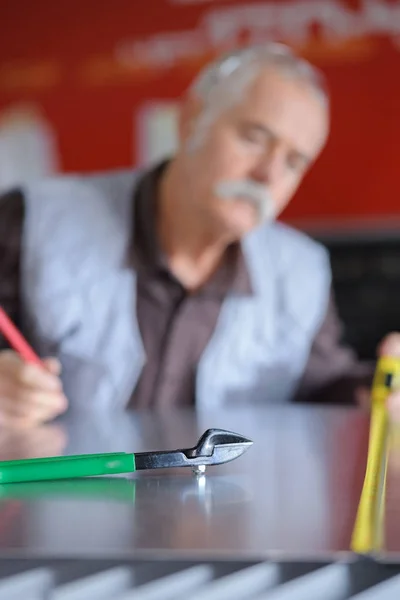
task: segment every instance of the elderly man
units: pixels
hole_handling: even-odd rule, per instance
[[[294,399],[347,401],[370,371],[359,365],[350,350],[339,346],[340,329],[331,294],[331,272],[326,250],[303,234],[276,222],[276,217],[284,209],[327,141],[329,125],[328,96],[317,70],[282,46],[274,44],[240,51],[205,68],[195,80],[183,102],[179,126],[180,146],[176,156],[143,172],[133,171],[64,177],[39,182],[5,194],[0,205],[1,243],[0,301],[41,356],[48,356],[43,369],[25,364],[6,347],[0,354],[0,422],[13,427],[51,420],[71,406],[131,408],[233,405],[238,402],[288,402]]]

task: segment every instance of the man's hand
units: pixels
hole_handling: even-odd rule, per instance
[[[0,351],[0,428],[23,428],[35,426],[55,418],[67,409],[67,400],[63,393],[61,381],[59,377],[60,369],[59,362],[55,359],[45,359],[43,368],[24,362],[14,351]]]
[[[384,338],[378,348],[378,356],[384,356],[382,355],[397,357],[400,359],[400,333],[395,332],[390,334]],[[387,407],[390,415],[393,421],[400,422],[400,390],[394,390],[389,396],[387,402]]]

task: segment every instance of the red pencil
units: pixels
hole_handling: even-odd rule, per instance
[[[0,306],[0,331],[4,336],[16,352],[27,362],[33,363],[43,367],[43,363],[28,343],[2,308]]]

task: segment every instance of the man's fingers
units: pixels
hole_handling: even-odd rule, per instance
[[[0,395],[0,403],[1,411],[15,417],[32,419],[36,421],[41,420],[45,420],[57,416],[65,411],[67,407],[67,400],[62,393],[46,392],[31,390],[19,387],[12,383],[3,384]]]
[[[1,353],[0,370],[0,375],[2,380],[11,379],[24,386],[35,389],[39,389],[45,391],[61,391],[62,385],[58,375],[61,369],[59,361],[53,358],[47,359],[43,362],[43,367],[31,363],[27,363],[20,358],[15,352],[9,351],[5,351]]]
[[[23,364],[20,367],[16,374],[18,380],[23,385],[27,387],[39,389],[45,391],[60,391],[62,386],[60,379],[54,374],[49,371],[44,367],[42,368],[33,364]]]
[[[0,428],[5,429],[9,431],[17,431],[29,429],[37,426],[37,423],[31,420],[21,417],[15,415],[8,412],[4,412],[2,408],[0,411]]]
[[[10,410],[10,406],[5,405],[0,411],[0,427],[8,429],[25,430],[45,423],[58,416],[51,411],[40,409],[35,409],[17,412]]]
[[[378,347],[378,356],[387,356],[400,357],[400,332],[394,332],[387,335],[382,341]]]
[[[61,364],[59,360],[55,358],[48,358],[43,360],[43,362],[48,371],[53,374],[59,376],[61,372]]]
[[[59,415],[67,409],[67,401],[63,394],[31,391],[30,392],[20,393],[19,399],[16,403],[21,405],[23,408],[23,415],[38,420],[46,420]]]
[[[18,429],[48,421],[63,413],[67,408],[67,400],[62,391],[62,383],[59,377],[61,366],[58,360],[53,358],[44,359],[42,366],[25,362],[13,351],[2,351],[0,355],[0,423],[3,429],[9,427]]]

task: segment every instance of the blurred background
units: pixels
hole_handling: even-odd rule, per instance
[[[280,1],[210,0],[80,0],[20,0],[14,3],[0,0],[0,191],[29,179],[65,172],[84,172],[147,164],[173,151],[176,143],[176,120],[179,98],[199,69],[218,53],[251,43],[273,40],[285,42],[322,69],[328,77],[332,98],[332,133],[327,147],[282,218],[326,243],[331,252],[336,295],[347,338],[364,358],[373,358],[377,341],[389,330],[400,330],[400,146],[400,0],[284,0]]]

